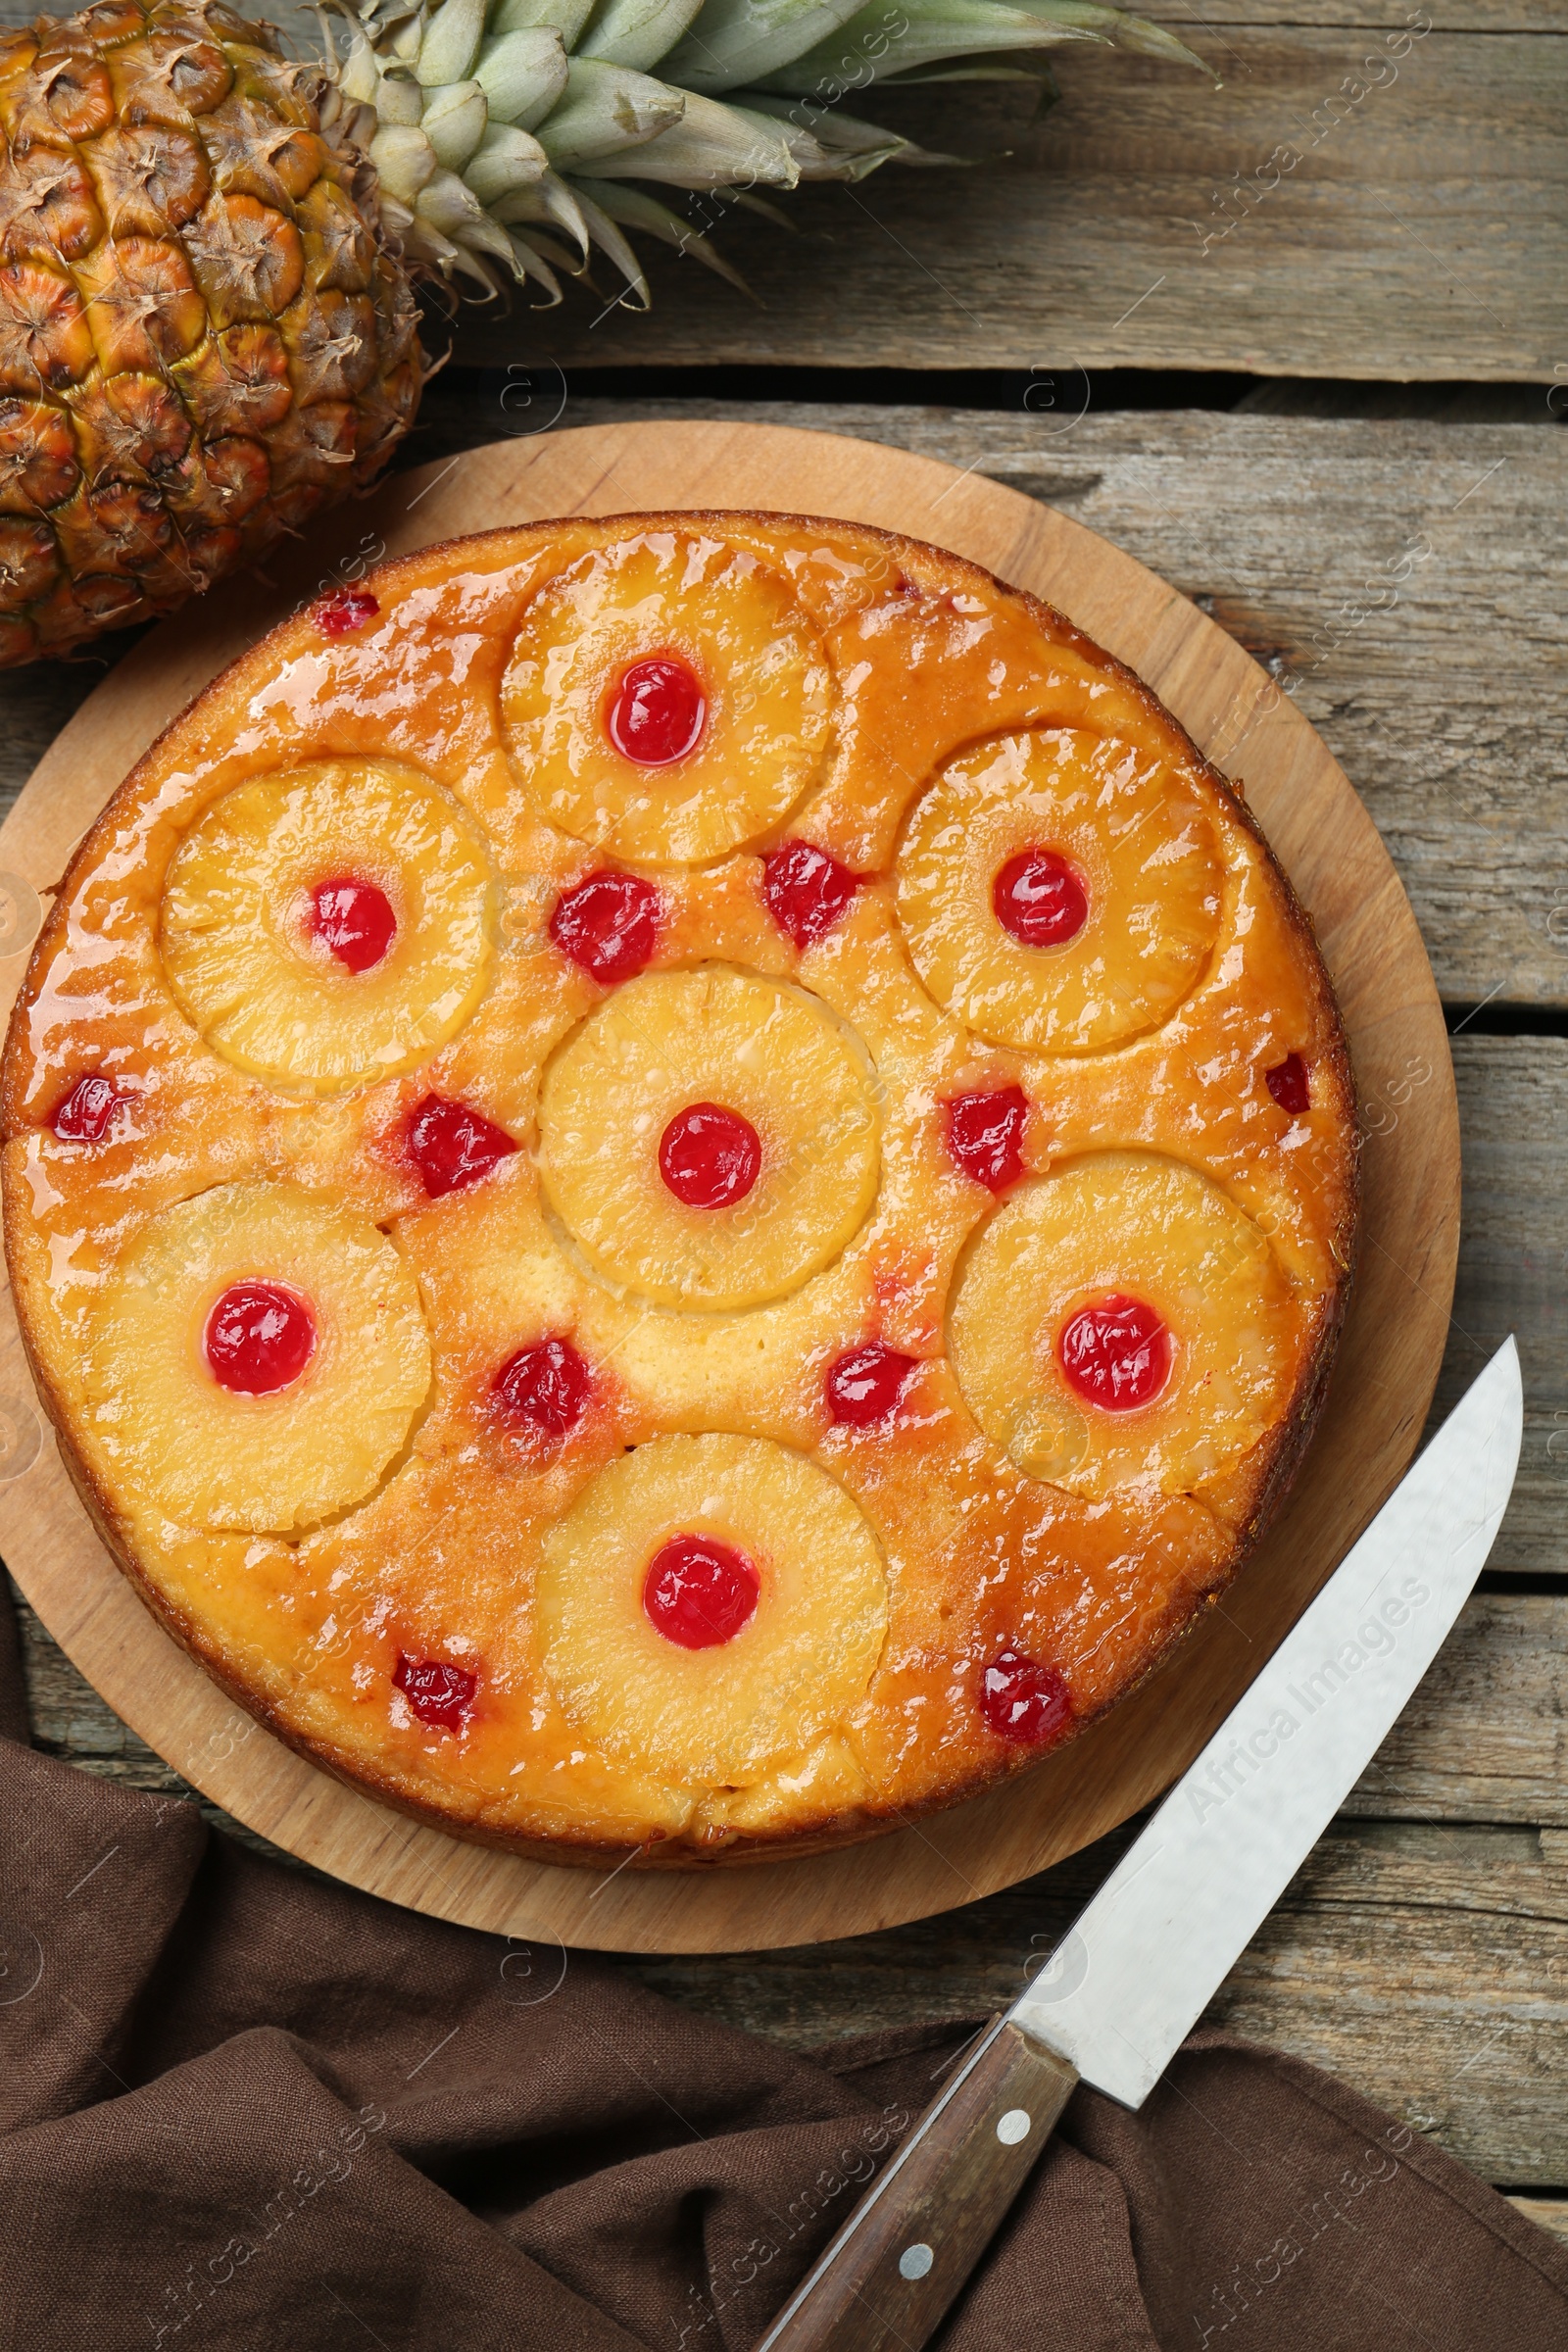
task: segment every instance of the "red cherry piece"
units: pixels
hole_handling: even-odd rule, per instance
[[[306,1301],[284,1286],[261,1280],[233,1284],[218,1300],[207,1319],[203,1343],[207,1362],[220,1385],[231,1392],[253,1396],[270,1395],[290,1385],[303,1373],[316,1350],[316,1322]]]
[[[461,1731],[471,1706],[477,1685],[476,1674],[445,1661],[429,1659],[416,1660],[401,1652],[392,1679],[420,1722],[453,1733]]]
[[[1018,1181],[1024,1171],[1022,1145],[1029,1102],[1021,1089],[1015,1086],[994,1091],[951,1098],[947,1104],[948,1141],[951,1153],[962,1172],[994,1193],[1000,1193]]]
[[[95,1143],[102,1141],[109,1129],[115,1110],[127,1097],[103,1073],[89,1073],[79,1078],[57,1104],[50,1120],[52,1131],[62,1141]]]
[[[603,983],[626,979],[643,970],[653,955],[662,908],[662,895],[652,882],[630,873],[603,870],[591,874],[559,899],[549,924],[551,938],[561,953]]]
[[[396,916],[389,901],[377,885],[342,875],[319,883],[313,892],[311,921],[313,932],[351,972],[361,974],[383,959],[397,932]]]
[[[756,1130],[743,1116],[719,1105],[700,1102],[679,1111],[663,1131],[659,1150],[660,1171],[666,1186],[685,1205],[705,1209],[727,1207],[745,1197],[754,1187],[761,1165],[761,1147]]]
[[[552,1337],[519,1350],[498,1371],[492,1388],[506,1413],[554,1438],[568,1434],[582,1418],[593,1385],[588,1365],[570,1342]]]
[[[361,628],[380,612],[378,599],[367,590],[345,588],[317,604],[315,618],[322,632],[331,636],[339,636]]]
[[[1088,915],[1088,897],[1080,876],[1055,851],[1032,847],[1009,858],[997,873],[993,886],[993,909],[1000,924],[1024,947],[1039,949],[1063,945],[1081,932]]]
[[[858,888],[859,877],[824,851],[802,839],[787,841],[768,854],[763,862],[762,897],[772,918],[802,952],[832,929],[847,909]]]
[[[1172,1350],[1168,1329],[1152,1306],[1119,1294],[1081,1310],[1066,1323],[1059,1336],[1057,1350],[1063,1373],[1074,1390],[1087,1400],[1108,1411],[1128,1411],[1149,1403],[1163,1389],[1171,1368]]]
[[[685,1649],[702,1649],[730,1642],[755,1614],[761,1580],[753,1564],[736,1548],[710,1536],[683,1535],[671,1539],[656,1554],[647,1571],[643,1592],[644,1608],[653,1625],[668,1640]]]
[[[665,656],[641,661],[622,674],[607,707],[605,723],[611,741],[621,756],[642,765],[664,766],[680,760],[694,752],[706,726],[707,702],[697,677],[685,662]]]
[[[824,1390],[833,1422],[862,1428],[886,1420],[896,1408],[917,1360],[879,1342],[870,1342],[838,1357],[827,1373]]]
[[[429,1197],[436,1198],[477,1182],[518,1149],[513,1138],[469,1105],[430,1094],[415,1109],[409,1121],[408,1148]]]
[[[1305,1062],[1298,1054],[1291,1052],[1282,1062],[1266,1070],[1264,1074],[1268,1092],[1276,1103],[1292,1117],[1300,1117],[1308,1111],[1310,1104],[1308,1074]]]
[[[989,1729],[1001,1740],[1042,1747],[1057,1740],[1070,1721],[1073,1711],[1069,1687],[1054,1666],[1030,1658],[1006,1647],[982,1672],[978,1708]]]

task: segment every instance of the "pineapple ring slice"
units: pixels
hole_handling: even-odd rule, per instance
[[[725,1434],[661,1436],[609,1462],[545,1537],[536,1589],[537,1619],[545,1676],[565,1713],[608,1754],[683,1786],[744,1786],[812,1746],[861,1701],[881,1654],[888,1621],[887,1575],[877,1539],[857,1503],[824,1470],[775,1442]],[[732,1639],[705,1648],[685,1649],[657,1631],[642,1602],[648,1568],[664,1544],[677,1535],[712,1536],[739,1550],[759,1574],[760,1590],[754,1614]]]
[[[173,993],[206,1044],[233,1065],[279,1088],[322,1096],[408,1073],[445,1045],[472,1014],[488,980],[497,916],[496,888],[480,834],[456,800],[434,781],[407,767],[371,760],[337,760],[253,777],[213,802],[179,845],[165,883],[161,926],[162,960]],[[351,970],[312,929],[312,894],[319,884],[346,876],[374,885],[389,901],[397,926],[390,946],[368,969]]]
[[[538,813],[598,852],[633,860],[699,862],[721,857],[776,827],[818,778],[827,747],[835,699],[832,674],[811,622],[796,605],[786,582],[744,552],[710,538],[654,530],[583,557],[547,584],[525,610],[503,686],[502,709],[517,774]],[[695,677],[707,710],[694,749],[664,765],[648,765],[623,756],[611,739],[607,713],[619,682],[633,666],[661,657],[682,663]]]
[[[749,1306],[791,1292],[839,1254],[862,1224],[876,1195],[881,1161],[876,1079],[866,1050],[817,999],[799,987],[717,963],[644,975],[617,990],[579,1025],[547,1065],[540,1103],[540,1174],[548,1202],[597,1273],[660,1305],[710,1310]],[[760,1169],[742,1197],[717,1207],[686,1205],[661,1173],[661,1145],[679,1112],[712,1104],[749,1122],[760,1148]]]
[[[1076,1157],[1011,1196],[968,1247],[949,1312],[949,1349],[963,1395],[984,1433],[1027,1474],[1099,1501],[1117,1489],[1152,1487],[1167,1494],[1189,1494],[1221,1476],[1274,1427],[1289,1406],[1298,1368],[1301,1317],[1290,1282],[1264,1232],[1211,1180],[1178,1160],[1154,1153],[1108,1152]],[[1076,1394],[1061,1370],[1058,1339],[1080,1309],[1114,1298],[1136,1299],[1154,1310],[1170,1334],[1170,1372],[1150,1402],[1129,1410],[1107,1410]]]
[[[86,1351],[85,1382],[97,1437],[121,1487],[182,1527],[283,1536],[315,1525],[368,1497],[404,1446],[432,1383],[432,1350],[415,1278],[395,1246],[367,1219],[287,1183],[250,1180],[220,1186],[160,1211],[138,1233],[108,1283]],[[215,1379],[202,1346],[213,1307],[233,1285],[257,1281],[284,1286],[307,1303],[315,1326],[315,1348],[300,1376],[269,1395],[234,1393]]]
[[[1047,1054],[1089,1054],[1114,1046],[1163,1023],[1195,986],[1209,960],[1220,922],[1222,868],[1212,823],[1200,792],[1165,761],[1121,739],[1065,728],[1033,730],[986,742],[951,762],[911,812],[897,867],[898,911],[919,976],[940,1004],[990,1043]],[[1031,849],[1054,852],[1074,871],[1088,899],[1087,920],[1058,946],[1025,946],[1002,924],[993,902],[998,877],[1012,858]]]

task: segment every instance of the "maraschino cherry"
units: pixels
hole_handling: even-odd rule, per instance
[[[317,885],[312,895],[310,920],[312,932],[351,973],[360,974],[373,967],[387,953],[399,927],[389,899],[375,884],[351,876],[335,876]]]
[[[1007,1646],[983,1671],[978,1697],[979,1710],[989,1729],[999,1738],[1015,1743],[1042,1746],[1052,1742],[1065,1730],[1073,1711],[1070,1691],[1062,1676],[1053,1665],[1030,1658]]]
[[[826,1374],[825,1391],[830,1416],[835,1423],[857,1427],[869,1427],[889,1418],[896,1409],[917,1360],[876,1340],[840,1355]]]
[[[964,1174],[994,1193],[1000,1193],[1018,1181],[1024,1172],[1023,1143],[1028,1107],[1027,1099],[1020,1088],[1015,1086],[951,1098],[946,1104],[948,1145],[953,1157]]]
[[[1149,1403],[1162,1391],[1171,1369],[1172,1348],[1168,1328],[1151,1305],[1129,1297],[1116,1295],[1083,1308],[1066,1322],[1058,1338],[1057,1354],[1066,1380],[1082,1397],[1107,1411],[1129,1411]]]
[[[425,1097],[412,1113],[408,1128],[408,1153],[420,1174],[428,1197],[437,1198],[481,1180],[503,1159],[517,1152],[516,1141],[469,1105],[431,1094]]]
[[[679,1535],[664,1544],[649,1565],[643,1589],[643,1605],[652,1624],[669,1641],[686,1649],[707,1648],[730,1642],[755,1614],[761,1581],[755,1566],[737,1548],[708,1535]]]
[[[271,1395],[301,1377],[316,1350],[316,1322],[307,1302],[284,1285],[263,1281],[247,1281],[233,1285],[222,1294],[209,1314],[202,1340],[207,1362],[219,1384],[230,1392],[252,1396]]]
[[[832,929],[853,902],[860,878],[826,852],[800,838],[783,843],[767,855],[763,861],[762,896],[771,917],[802,952]]]
[[[317,623],[325,635],[336,636],[352,632],[364,626],[379,613],[380,608],[377,598],[368,590],[345,587],[318,603],[314,611]]]
[[[462,1729],[470,1709],[477,1686],[477,1677],[473,1672],[446,1661],[429,1658],[416,1660],[406,1653],[400,1653],[392,1678],[396,1687],[404,1693],[413,1712],[427,1726],[455,1733]]]
[[[60,1141],[95,1144],[105,1139],[117,1109],[129,1097],[103,1073],[94,1072],[80,1076],[56,1105],[49,1122],[53,1132]]]
[[[553,1336],[521,1349],[512,1356],[496,1375],[492,1390],[507,1417],[522,1422],[546,1436],[559,1439],[570,1433],[581,1419],[592,1390],[592,1377],[585,1359],[567,1340]]]
[[[761,1146],[755,1127],[739,1113],[709,1102],[683,1107],[665,1126],[659,1148],[660,1172],[667,1189],[687,1206],[703,1209],[726,1208],[746,1197],[756,1184],[761,1165]]]
[[[1088,896],[1079,874],[1054,850],[1031,847],[1009,858],[997,873],[993,886],[993,909],[1000,924],[1023,946],[1036,949],[1059,946],[1071,940],[1083,927],[1088,915]]]
[[[1299,1054],[1292,1052],[1278,1064],[1265,1070],[1264,1077],[1269,1094],[1279,1107],[1293,1117],[1304,1116],[1311,1105],[1307,1065]]]
[[[622,673],[606,705],[605,723],[612,744],[625,759],[646,766],[665,766],[681,760],[695,751],[706,726],[707,703],[700,681],[685,662],[668,655],[643,659]]]
[[[590,874],[560,898],[549,922],[550,936],[560,952],[604,984],[633,977],[645,967],[654,953],[663,903],[656,885],[639,875],[606,869]]]

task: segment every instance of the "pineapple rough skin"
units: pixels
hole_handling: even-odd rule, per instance
[[[109,0],[83,14],[0,37],[0,667],[70,650],[106,629],[157,616],[303,527],[321,507],[370,483],[412,421],[422,385],[416,311],[399,245],[380,220],[374,171],[342,135],[343,102],[318,70],[284,63],[266,31],[201,0]]]

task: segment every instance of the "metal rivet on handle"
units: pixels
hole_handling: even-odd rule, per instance
[[[1004,2113],[998,2122],[995,2134],[1002,2144],[1010,2146],[1020,2143],[1029,2133],[1032,2122],[1030,2115],[1022,2109],[1015,2108]]]
[[[917,2280],[926,2277],[933,2267],[934,2255],[931,2246],[923,2242],[917,2242],[906,2248],[900,2258],[898,2267],[901,2277],[907,2280]]]

